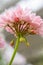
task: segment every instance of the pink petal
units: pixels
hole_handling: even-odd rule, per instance
[[[5,42],[2,38],[1,36],[0,39],[0,48],[4,48],[5,46]]]
[[[7,26],[5,29],[6,29],[8,33],[9,31],[12,35],[14,32]]]

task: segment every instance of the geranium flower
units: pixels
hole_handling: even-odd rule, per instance
[[[43,19],[39,16],[38,16],[34,13],[32,13],[30,9],[26,8],[24,9],[21,7],[17,7],[15,8],[11,8],[5,11],[4,13],[0,14],[0,27],[5,27],[6,30],[11,33],[14,34],[18,35],[18,33],[21,33],[22,35],[29,34],[36,34],[43,35]]]
[[[32,13],[30,9],[26,8],[24,9],[21,7],[17,7],[15,8],[11,8],[5,11],[4,13],[0,14],[0,27],[4,27],[6,30],[12,34],[16,35],[17,37],[16,43],[12,57],[10,61],[9,65],[13,65],[12,64],[13,61],[17,50],[20,42],[25,42],[27,46],[29,46],[29,42],[28,44],[26,37],[25,39],[24,35],[30,35],[34,34],[43,35],[43,19],[39,16],[38,16],[34,13]],[[12,46],[14,44],[14,40],[12,40],[11,43]]]

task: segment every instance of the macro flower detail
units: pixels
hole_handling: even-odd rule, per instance
[[[28,8],[23,9],[22,7],[17,7],[15,8],[13,7],[9,9],[4,12],[5,13],[0,14],[0,27],[4,27],[3,28],[7,30],[5,31],[7,31],[14,35],[15,37],[16,35],[17,40],[16,38],[16,43],[12,57],[9,64],[7,65],[12,65],[12,63],[16,54],[18,47],[20,42],[25,42],[27,46],[29,46],[29,42],[28,44],[26,37],[25,39],[25,35],[32,35],[36,34],[42,36],[43,36],[43,19],[39,16],[38,16],[34,13]],[[10,44],[12,47],[14,44],[14,39],[13,39]]]
[[[40,33],[42,31],[42,33],[43,33],[43,29],[41,29],[43,26],[40,25],[43,24],[43,21],[40,16],[38,16],[35,13],[32,13],[30,9],[22,9],[21,7],[17,7],[16,9],[15,8],[11,8],[7,10],[5,12],[0,15],[0,27],[5,27],[6,30],[11,33],[13,34],[18,35],[18,33],[21,33],[22,35],[25,35],[25,34],[39,34],[40,35]],[[38,30],[41,30],[41,31]],[[43,35],[43,34],[42,34]]]

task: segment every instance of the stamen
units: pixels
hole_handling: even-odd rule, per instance
[[[12,25],[11,27],[8,23],[6,26],[10,27],[13,32],[15,32],[12,27]]]

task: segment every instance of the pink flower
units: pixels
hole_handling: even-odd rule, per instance
[[[4,48],[5,46],[5,42],[2,38],[1,36],[0,39],[0,48]]]
[[[28,33],[29,34],[36,34],[43,35],[43,19],[39,16],[38,16],[34,13],[32,13],[30,9],[26,8],[24,9],[20,7],[15,7],[17,8],[11,8],[5,11],[4,13],[0,14],[0,27],[5,27],[5,29],[9,32],[13,34],[15,33],[17,35],[19,33],[23,34],[23,35]]]

